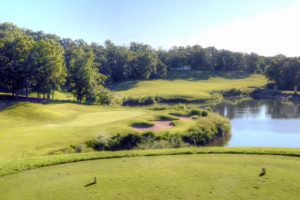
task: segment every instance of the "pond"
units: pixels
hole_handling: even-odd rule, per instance
[[[231,121],[232,128],[231,137],[226,146],[233,147],[247,146],[266,147],[300,147],[300,104],[271,100],[247,100],[233,105],[232,103],[222,103],[215,106],[213,110],[218,113],[229,118]]]

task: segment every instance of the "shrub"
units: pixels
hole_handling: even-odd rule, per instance
[[[185,110],[183,111],[187,110],[187,106],[184,104],[180,103],[178,104],[177,104],[173,106],[172,105],[172,109],[177,110]]]
[[[169,121],[178,120],[179,118],[174,116],[168,115],[161,115],[157,116],[157,119],[160,120],[165,121]]]
[[[204,111],[206,110],[202,111],[201,116],[203,117],[207,117],[208,115],[208,111]]]
[[[105,105],[109,105],[114,103],[114,97],[112,93],[107,89],[103,87],[101,87],[98,91],[97,89],[96,98],[96,103],[98,104]]]
[[[130,106],[147,105],[152,105],[158,102],[159,100],[158,98],[149,96],[147,97],[127,97],[123,99],[123,101],[122,105],[125,106]]]
[[[230,88],[232,89],[226,91],[222,91],[221,94],[225,97],[235,96],[239,96],[248,95],[249,93],[249,91],[247,90],[243,90],[234,88]]]
[[[170,112],[169,115],[178,116],[185,116],[188,114],[185,112],[181,111],[178,111],[174,112]]]
[[[122,135],[118,134],[115,136],[111,137],[109,141],[108,142],[108,146],[109,150],[115,151],[118,150],[128,150],[132,149],[138,145],[142,141],[142,137],[140,135],[136,134],[132,134]]]
[[[93,148],[95,150],[101,151],[109,149],[108,147],[107,140],[101,136],[100,136],[95,140],[91,140],[86,142],[87,147]]]
[[[149,127],[154,126],[154,123],[152,122],[141,120],[139,121],[135,121],[131,123],[131,126],[136,127]]]
[[[202,113],[202,111],[198,109],[193,109],[189,111],[189,115],[201,115]]]
[[[208,143],[208,139],[207,135],[208,133],[201,127],[193,127],[188,130],[188,133],[183,136],[183,140],[188,143],[192,145],[199,146],[200,146],[204,145]]]

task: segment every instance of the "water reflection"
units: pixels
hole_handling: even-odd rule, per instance
[[[236,104],[231,104],[230,102],[224,103],[219,104],[212,108],[214,111],[219,113],[231,119],[240,118],[251,118],[270,119],[268,118],[275,119],[283,119],[296,118],[300,118],[300,104],[292,103],[293,102],[273,101],[252,100],[244,101]]]
[[[261,146],[284,147],[300,147],[300,109],[299,104],[290,102],[274,101],[248,100],[250,101],[245,101],[234,104],[230,103],[223,103],[213,107],[213,110],[231,119],[232,129],[232,136],[227,145],[228,146]]]

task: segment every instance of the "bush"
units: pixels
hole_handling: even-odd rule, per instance
[[[123,99],[123,101],[122,105],[125,106],[131,106],[148,105],[152,105],[158,102],[159,100],[159,99],[155,97],[150,97],[151,96],[147,97],[127,97]]]
[[[142,137],[141,136],[137,134],[133,134],[123,135],[118,134],[115,136],[111,137],[111,138],[108,142],[109,151],[110,150],[114,151],[119,150],[128,150],[132,149],[138,145],[142,141]]]
[[[95,150],[101,151],[110,149],[108,147],[107,140],[101,136],[100,136],[95,140],[91,140],[86,142],[87,147],[93,148]]]
[[[208,115],[208,111],[204,111],[206,110],[202,111],[201,116],[203,117],[207,117]]]
[[[202,111],[198,109],[193,109],[189,111],[189,115],[202,115]]]
[[[204,128],[200,127],[193,127],[189,129],[187,134],[183,136],[183,140],[188,143],[195,146],[202,146],[208,143],[209,142],[208,140],[207,133]]]
[[[195,109],[191,109],[193,110],[190,110],[188,115],[192,116],[196,116],[194,115],[198,116],[207,117],[209,113],[209,111],[205,110]]]
[[[98,91],[97,89],[96,98],[96,103],[98,104],[105,105],[109,105],[114,103],[114,97],[112,93],[107,89],[103,87],[101,87]]]
[[[224,97],[239,96],[248,95],[249,93],[249,91],[247,90],[243,90],[234,88],[230,88],[232,89],[226,91],[222,91],[221,93]]]
[[[160,115],[156,117],[158,118],[156,119],[163,121],[169,121],[178,120],[179,118],[174,116],[168,115]]]
[[[131,123],[131,126],[136,127],[149,127],[154,126],[154,123],[152,122],[141,120],[139,121],[135,121]]]
[[[173,106],[172,105],[172,109],[177,110],[183,110],[183,111],[187,110],[187,106],[184,104],[180,103],[178,104],[177,104]]]

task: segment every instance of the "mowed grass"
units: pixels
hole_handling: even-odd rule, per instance
[[[5,108],[0,113],[0,159],[18,159],[31,156],[48,154],[62,148],[70,148],[70,145],[75,145],[86,142],[88,140],[93,139],[100,135],[112,134],[112,129],[121,132],[125,129],[128,121],[139,117],[145,115],[145,110],[139,109],[128,109],[94,106],[71,104],[49,104],[17,103]]]
[[[180,98],[190,100],[204,100],[212,98],[211,92],[215,91],[219,91],[228,90],[234,88],[244,90],[254,87],[261,87],[267,85],[267,80],[265,76],[255,74],[257,75],[250,75],[246,77],[232,79],[221,77],[211,77],[207,79],[202,80],[192,79],[183,79],[161,80],[157,80],[141,81],[133,83],[132,81],[128,81],[117,84],[112,87],[116,94],[123,97],[134,96],[155,96],[167,99],[174,99]]]
[[[3,106],[0,110],[0,160],[12,160],[44,155],[66,153],[71,153],[75,150],[70,146],[79,146],[85,144],[87,141],[95,139],[99,136],[106,137],[110,137],[117,134],[125,134],[138,132],[131,127],[131,124],[140,120],[150,122],[158,119],[159,116],[168,114],[171,110],[156,111],[145,108],[120,108],[91,105],[83,105],[67,103],[40,104],[30,103],[14,103],[10,101],[3,101]],[[168,129],[169,133],[183,131],[196,124],[198,121],[182,121],[178,120],[175,127]],[[203,120],[208,123],[216,116],[212,114]],[[163,134],[165,130],[155,132],[158,134]],[[90,152],[91,149],[84,149]]]
[[[298,200],[300,197],[300,159],[297,157],[262,155],[207,154],[198,154],[186,155],[178,155],[142,157],[133,157],[97,160],[58,165],[36,169],[6,176],[0,177],[0,199],[11,200],[19,199],[26,200],[74,199],[72,200],[91,199],[159,199],[165,200],[170,199],[204,199],[211,200],[220,199],[225,200],[258,199],[262,200],[267,199],[281,199]],[[263,167],[266,168],[266,175],[262,177],[258,177]],[[97,184],[92,184],[95,176],[97,179]]]

